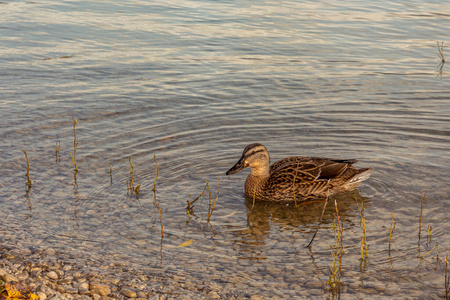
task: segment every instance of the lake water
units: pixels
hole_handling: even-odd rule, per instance
[[[222,298],[261,296],[268,298],[317,297],[328,298],[389,298],[396,297],[441,298],[445,295],[444,258],[450,246],[450,172],[450,84],[447,64],[441,65],[436,41],[444,41],[444,55],[449,56],[450,4],[443,1],[380,1],[363,3],[359,1],[63,1],[0,1],[0,219],[1,244],[17,247],[50,247],[61,253],[61,257],[97,270],[106,265],[122,264],[140,274],[157,274],[162,279],[213,287]],[[262,142],[271,153],[272,162],[293,155],[316,156],[359,159],[358,167],[374,166],[373,174],[356,192],[339,196],[338,207],[343,227],[342,287],[339,293],[327,290],[334,241],[334,200],[330,202],[312,248],[305,248],[317,228],[323,203],[297,207],[247,202],[242,189],[248,170],[226,177],[225,172],[238,160],[246,144]],[[208,223],[209,195],[198,200],[189,216],[186,211],[187,200],[193,201],[205,188],[205,179],[210,183],[213,202],[219,189],[218,201]],[[368,253],[366,261],[360,260],[360,243],[363,233],[356,200],[365,207]],[[72,114],[78,119],[77,174],[69,156],[73,149]],[[131,157],[135,180],[141,185],[139,199],[127,192]],[[32,186],[27,193],[25,182],[26,162],[22,149],[29,155]],[[391,210],[396,223],[390,254],[388,248]],[[153,194],[154,154],[158,162],[159,176]],[[423,203],[420,240],[418,235],[422,191],[426,193]],[[162,240],[158,202],[162,213],[164,236]],[[59,160],[55,152],[55,141],[60,141]],[[427,238],[427,227],[432,225],[432,235]],[[191,240],[192,245],[176,247]]]

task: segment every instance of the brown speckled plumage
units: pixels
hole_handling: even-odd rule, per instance
[[[257,199],[262,200],[286,202],[301,201],[313,198],[325,198],[332,195],[352,190],[358,187],[360,183],[369,177],[372,170],[372,168],[357,169],[351,165],[357,162],[357,160],[345,160],[325,158],[307,157],[289,157],[276,162],[270,166],[270,158],[267,149],[261,144],[256,143],[247,146],[238,162],[227,172],[227,175],[236,173],[246,167],[251,167],[252,171],[248,176],[245,183],[245,192],[247,196]]]

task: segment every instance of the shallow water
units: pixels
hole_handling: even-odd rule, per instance
[[[316,229],[323,205],[319,203],[301,207],[247,202],[242,191],[247,170],[230,177],[224,176],[248,143],[259,142],[267,146],[273,161],[293,155],[358,158],[360,167],[374,166],[372,176],[354,193],[339,196],[338,210],[345,229],[341,297],[353,298],[405,296],[435,298],[444,296],[444,256],[449,247],[449,174],[450,116],[448,66],[444,64],[440,73],[436,41],[448,41],[450,5],[421,1],[389,3],[267,1],[263,2],[155,1],[48,2],[1,2],[0,87],[0,213],[3,245],[52,247],[65,253],[63,258],[96,267],[121,263],[140,273],[157,273],[179,281],[216,286],[224,298],[230,295],[276,297],[336,297],[326,291],[334,233],[332,226],[335,209],[331,200],[322,225],[311,249],[305,248]],[[186,211],[187,199],[195,199],[205,188],[205,179],[210,183],[213,202],[219,188],[219,197],[209,223],[209,195],[197,201],[190,219]],[[367,261],[360,262],[361,223],[355,199],[364,204],[369,249]],[[130,156],[141,187],[140,199],[126,194]],[[72,114],[78,119],[77,134],[79,141],[77,159],[79,171],[75,176],[69,152],[73,152]],[[160,167],[155,199],[161,206],[165,237],[161,240],[160,221],[153,191],[154,154]],[[27,194],[24,179],[26,164],[22,150],[26,150],[30,159],[31,188]],[[392,210],[396,223],[390,255],[387,251]],[[419,223],[421,191],[426,192],[419,240]],[[55,158],[55,141],[61,142],[60,159]],[[427,243],[426,226],[433,226],[431,241]],[[435,250],[421,258],[438,243],[440,252],[438,261]],[[191,246],[176,247],[191,239]]]

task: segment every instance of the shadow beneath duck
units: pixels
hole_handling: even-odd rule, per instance
[[[262,246],[266,245],[266,237],[273,231],[296,233],[296,239],[306,247],[309,241],[312,237],[319,223],[325,201],[318,202],[305,205],[286,204],[264,201],[258,201],[254,202],[250,197],[246,197],[245,205],[248,211],[247,216],[247,228],[233,233],[240,236],[241,253],[248,259],[264,259]],[[334,199],[337,200],[340,219],[342,222],[352,226],[359,220],[359,215],[356,203],[357,200],[359,205],[363,204],[366,208],[371,205],[365,198],[361,196],[358,190],[348,192],[330,197],[322,221],[322,227],[333,222],[335,211]],[[320,240],[320,231],[315,240]],[[272,240],[267,242],[272,244]]]

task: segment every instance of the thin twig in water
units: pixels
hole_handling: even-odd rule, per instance
[[[210,220],[210,218],[213,212],[217,201],[219,196],[219,185],[220,179],[218,179],[217,195],[215,199],[212,207],[209,213],[208,214],[207,222],[211,221]]]
[[[110,184],[112,185],[113,184],[112,173],[113,171],[111,163],[110,166]]]
[[[159,216],[160,214],[161,229],[161,238],[163,238],[164,237],[163,226],[162,214],[160,205],[158,202]]]
[[[311,240],[306,247],[309,248],[312,244],[315,238],[322,223],[323,218],[324,214],[328,201],[328,196],[325,200],[324,206],[322,211],[318,226]]]
[[[395,229],[396,223],[394,220],[393,215],[392,209],[391,211],[392,218],[390,228],[389,245],[389,254],[390,256],[391,245],[391,241],[392,235]]]
[[[418,243],[420,243],[421,235],[421,225],[423,209],[423,203],[426,193],[427,192],[422,191],[421,200],[421,208],[419,220],[419,231],[418,235],[419,239]]]
[[[440,45],[438,40],[437,43],[439,58],[440,58],[442,63],[445,63],[445,59],[443,51],[444,47],[444,42],[442,41]]]
[[[155,168],[154,172],[153,181],[154,186],[153,188],[153,192],[156,192],[156,182],[158,178],[159,172],[158,163],[157,165],[156,155],[154,155]]]
[[[75,168],[75,172],[78,172],[76,157],[76,153],[78,145],[78,140],[76,130],[76,126],[78,123],[77,118],[76,120],[74,116],[72,116],[73,121],[74,135],[74,154],[70,153],[71,158]]]

